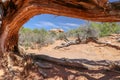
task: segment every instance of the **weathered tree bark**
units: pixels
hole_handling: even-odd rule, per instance
[[[2,25],[0,28],[0,53],[4,53],[7,51],[19,52],[18,51],[18,33],[21,26],[32,17],[39,14],[52,14],[65,16],[78,18],[95,21],[108,22],[115,22],[120,21],[120,2],[117,2],[109,3],[108,0],[99,0],[101,1],[95,0],[86,0],[88,1],[80,0],[82,1],[74,0],[38,0],[4,0],[5,2],[0,1],[3,4],[3,8],[4,12],[2,20]]]
[[[73,45],[82,44],[86,44],[90,42],[93,42],[97,44],[102,44],[106,46],[114,48],[118,50],[120,50],[120,46],[115,45],[111,43],[103,42],[99,41],[96,37],[89,37],[84,40],[84,42],[81,38],[80,40],[80,36],[78,35],[77,39],[70,41],[72,40],[68,40],[66,36],[65,36],[64,40],[65,39],[64,41],[67,43],[63,43],[60,45],[55,47],[54,49],[58,49],[66,47]]]
[[[3,56],[4,53],[11,52],[10,54],[13,53],[19,53],[18,46],[18,40],[19,36],[18,34],[19,30],[26,21],[27,21],[34,16],[40,14],[51,14],[65,16],[77,18],[81,18],[82,19],[95,21],[106,22],[116,22],[120,21],[120,2],[115,2],[109,3],[108,0],[0,0],[0,3],[3,8],[1,8],[2,13],[0,13],[1,16],[2,14],[2,18],[0,18],[2,22],[1,26],[0,27],[0,57],[3,57],[1,58],[0,58],[1,64],[0,62],[0,67],[3,66],[2,64],[3,62],[2,61],[6,61],[6,56]],[[26,64],[28,60],[28,65],[26,65],[26,68],[31,68],[28,66],[31,66],[31,61],[30,63],[29,58],[26,62]],[[68,66],[72,66],[77,67],[76,63],[70,64],[68,61]],[[9,61],[5,62],[8,63],[7,65],[4,65],[5,66],[5,70],[7,70],[9,64]],[[65,63],[64,61],[59,64],[61,65],[65,65],[66,61]],[[85,66],[80,64],[79,65],[78,67]],[[8,53],[8,55],[6,54],[8,57],[9,55]],[[17,56],[15,55],[13,54],[13,56]],[[51,57],[50,60],[52,60]],[[59,59],[58,62],[60,62]],[[25,69],[28,70],[30,69]],[[57,63],[56,61],[55,63]],[[10,78],[9,76],[8,78]]]

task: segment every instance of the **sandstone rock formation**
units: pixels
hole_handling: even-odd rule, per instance
[[[63,33],[65,31],[62,29],[51,29],[48,31],[52,32],[57,33]]]
[[[111,3],[107,0],[0,0],[0,6],[1,4],[3,8],[1,9],[3,10],[1,16],[3,13],[2,19],[2,23],[0,29],[0,53],[3,53],[9,51],[18,52],[18,33],[21,26],[32,17],[39,14],[52,14],[65,16],[78,18],[95,21],[108,22],[115,22],[120,21],[120,2],[113,2]]]

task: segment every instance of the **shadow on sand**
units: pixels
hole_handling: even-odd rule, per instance
[[[47,76],[43,79],[46,80],[120,80],[120,73],[119,73],[112,71],[105,70],[104,68],[97,68],[96,70],[94,69],[90,69],[92,70],[77,67],[75,68],[68,66],[67,65],[67,62],[73,62],[81,63],[96,67],[107,67],[110,65],[107,63],[111,61],[102,60],[100,61],[92,61],[85,59],[60,59],[55,58],[44,55],[34,55],[34,59],[37,60],[39,60],[41,64],[42,63],[44,65],[46,63],[53,66],[51,67],[53,68],[45,69],[41,69],[43,73],[44,72]],[[62,61],[68,61],[65,63],[63,64],[66,64],[66,65],[62,65]],[[120,61],[114,61],[116,62],[120,62]]]

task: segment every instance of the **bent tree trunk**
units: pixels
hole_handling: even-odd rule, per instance
[[[65,16],[78,18],[95,21],[108,22],[115,22],[120,21],[120,7],[119,9],[120,2],[113,2],[111,3],[106,0],[102,0],[98,2],[97,0],[90,0],[86,1],[82,0],[81,1],[75,0],[39,0],[7,0],[3,2],[1,0],[1,3],[3,7],[2,9],[3,9],[2,24],[0,28],[0,52],[1,54],[7,52],[14,52],[18,53],[18,39],[19,35],[18,34],[20,27],[22,27],[22,25],[32,17],[39,14],[52,14]]]

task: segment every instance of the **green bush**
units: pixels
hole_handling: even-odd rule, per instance
[[[77,35],[82,33],[81,28],[80,26],[79,28],[73,29],[66,32],[66,36],[69,37],[77,37]]]
[[[92,26],[95,30],[96,29],[100,31],[100,34],[98,34],[102,37],[107,36],[114,33],[120,33],[120,25],[117,23],[110,23],[106,22],[108,23],[91,23],[91,28]]]
[[[57,33],[56,39],[59,40],[63,40],[65,38],[65,34],[63,33],[59,33],[58,35]]]
[[[32,30],[28,28],[21,28],[20,32],[19,33],[20,35],[19,40],[19,44],[26,47],[31,47],[32,46],[33,48],[33,45],[30,45],[33,43],[38,44],[42,46],[46,45],[47,44],[52,44],[53,42],[53,38],[49,32],[44,29],[34,29]]]
[[[93,28],[89,26],[82,26],[84,27],[80,27],[76,29],[71,30],[66,33],[68,37],[77,37],[78,35],[82,38],[94,37],[98,38],[99,36],[99,31],[98,30]]]

